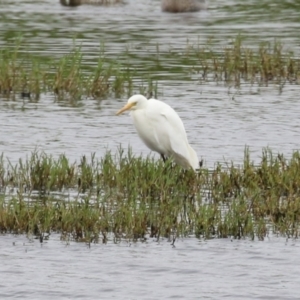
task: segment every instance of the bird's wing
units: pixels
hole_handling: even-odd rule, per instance
[[[185,158],[189,157],[188,148],[188,144],[186,132],[182,121],[176,112],[168,105],[158,100],[150,99],[152,105],[147,106],[149,107],[147,115],[151,121],[151,125],[155,134],[156,139],[159,144],[164,146],[167,150],[167,154],[179,155]]]

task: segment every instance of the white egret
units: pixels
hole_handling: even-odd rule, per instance
[[[148,99],[142,95],[134,95],[128,99],[128,103],[115,114],[119,115],[128,110],[131,110],[131,115],[136,129],[139,136],[142,140],[150,149],[159,153],[165,162],[166,157],[171,157],[178,164],[186,169],[190,168],[197,169],[199,168],[199,161],[195,150],[189,145],[184,125],[177,113],[167,104],[161,101],[154,99]]]

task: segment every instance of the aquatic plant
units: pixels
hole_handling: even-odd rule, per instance
[[[211,46],[203,47],[188,45],[185,56],[189,59],[197,57],[198,63],[193,62],[194,64],[193,70],[200,75],[200,80],[207,80],[224,81],[230,84],[237,86],[244,82],[256,82],[260,84],[267,85],[272,82],[284,85],[286,82],[300,84],[300,59],[296,57],[292,51],[284,50],[283,45],[277,40],[273,44],[268,42],[261,43],[255,47],[247,47],[243,45],[243,37],[237,36],[230,44],[222,49],[218,53],[212,50]]]
[[[3,97],[14,97],[17,93],[23,97],[39,98],[40,93],[49,92],[55,94],[58,99],[69,99],[75,101],[84,97],[101,99],[110,96],[117,97],[128,96],[135,92],[150,96],[157,96],[160,80],[172,79],[180,76],[181,80],[208,81],[223,82],[228,85],[238,87],[244,83],[264,85],[275,83],[281,87],[287,84],[300,84],[300,59],[278,42],[270,43],[262,43],[253,48],[244,46],[242,37],[237,36],[225,47],[216,51],[209,40],[206,46],[192,45],[188,42],[184,51],[171,49],[163,53],[157,45],[156,49],[157,53],[141,60],[138,54],[126,50],[115,59],[111,59],[103,48],[97,57],[91,62],[86,60],[80,47],[75,46],[73,50],[59,59],[51,59],[32,55],[21,48],[21,43],[17,42],[15,46],[0,49],[0,92]]]
[[[232,163],[218,164],[211,170],[203,168],[199,172],[185,171],[168,161],[164,164],[161,160],[155,161],[153,157],[142,158],[133,156],[129,150],[127,154],[121,149],[115,157],[109,152],[97,161],[93,153],[89,159],[83,157],[79,163],[71,162],[63,155],[55,159],[44,153],[34,153],[25,160],[20,160],[16,165],[6,164],[3,155],[0,158],[0,233],[23,233],[36,235],[41,239],[52,232],[60,232],[63,239],[71,239],[88,242],[126,239],[135,241],[150,238],[168,237],[173,243],[177,237],[194,236],[199,238],[224,237],[242,238],[246,237],[264,239],[270,232],[288,237],[298,237],[300,221],[300,152],[294,152],[289,161],[281,155],[275,155],[268,149],[263,149],[261,163],[254,165],[246,148],[243,166],[236,166]]]
[[[0,95],[9,98],[20,94],[22,98],[27,97],[38,99],[41,93],[49,92],[54,94],[58,100],[64,99],[77,100],[86,97],[101,99],[109,95],[119,97],[124,95],[129,96],[133,90],[140,91],[150,94],[156,91],[157,87],[153,85],[153,81],[146,78],[142,78],[142,82],[134,84],[133,80],[134,72],[104,57],[101,52],[97,62],[91,67],[83,62],[83,55],[80,47],[76,47],[69,53],[63,56],[58,60],[48,59],[32,56],[28,52],[25,56],[22,51],[19,51],[19,43],[13,49],[9,48],[0,50]]]

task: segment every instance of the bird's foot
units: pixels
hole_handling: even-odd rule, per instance
[[[161,154],[161,157],[164,162],[165,163],[167,159],[165,155],[163,154]]]

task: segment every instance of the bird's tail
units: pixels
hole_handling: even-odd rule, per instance
[[[190,162],[190,165],[194,170],[199,169],[199,160],[196,152],[189,144],[190,159],[189,164]]]

